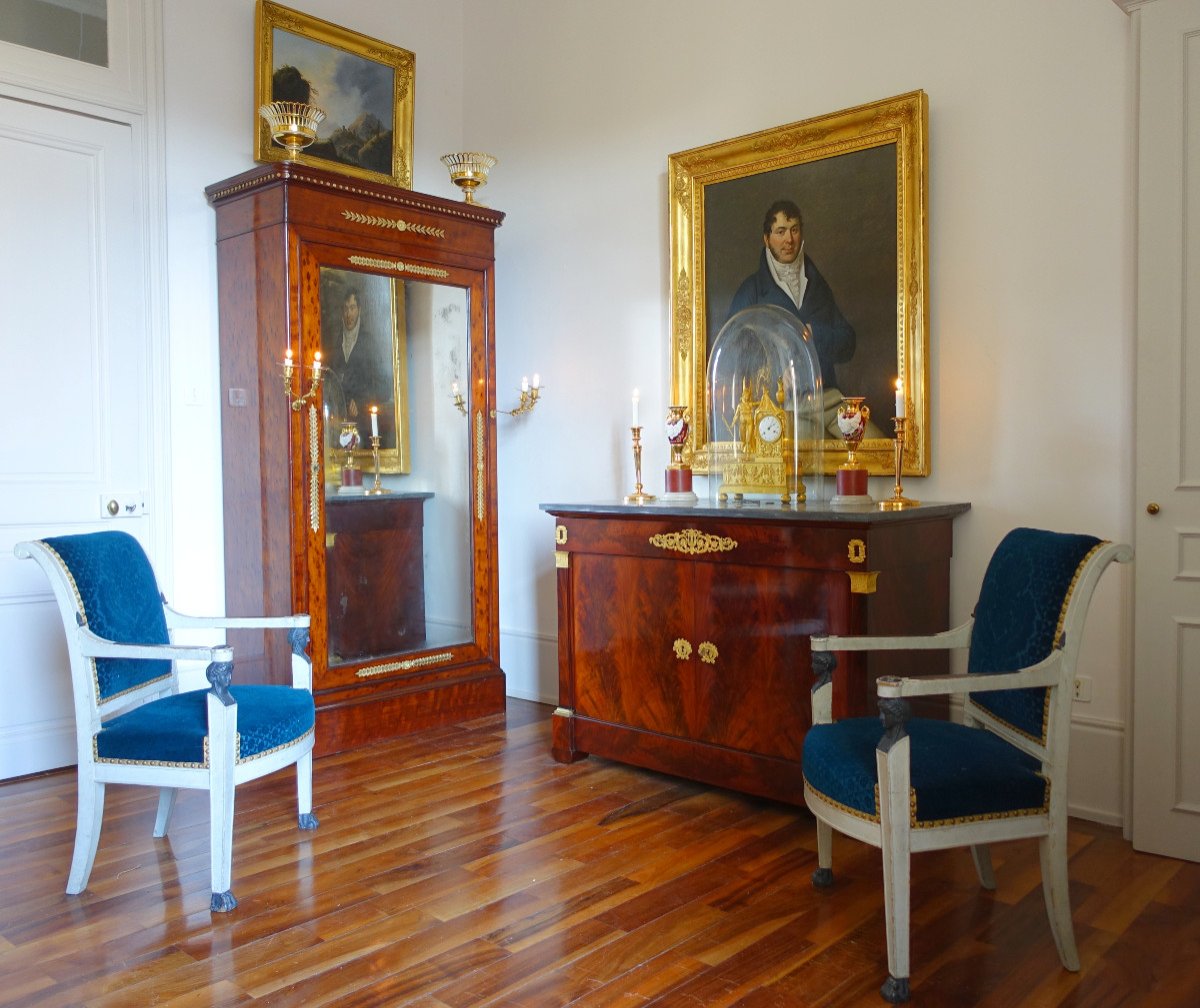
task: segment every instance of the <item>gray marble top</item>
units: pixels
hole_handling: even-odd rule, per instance
[[[644,516],[648,518],[665,517],[699,517],[794,522],[838,522],[874,524],[934,517],[954,517],[970,509],[970,503],[950,502],[923,502],[918,506],[901,510],[880,511],[876,504],[832,507],[828,501],[809,502],[798,507],[787,507],[770,500],[753,503],[728,503],[714,506],[703,500],[690,506],[656,501],[641,505],[625,504],[619,501],[572,503],[541,503],[539,509],[551,514],[586,514],[620,517]]]

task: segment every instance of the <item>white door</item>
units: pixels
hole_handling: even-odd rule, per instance
[[[1136,640],[1133,725],[1132,841],[1137,849],[1200,861],[1200,0],[1157,0],[1140,8],[1139,110],[1138,292],[1135,631]]]
[[[151,485],[150,368],[144,195],[135,125],[112,117],[57,108],[0,94],[0,296],[0,366],[4,374],[4,433],[0,443],[0,681],[0,779],[75,762],[73,714],[61,624],[48,586],[35,564],[13,558],[12,544],[23,539],[112,527],[126,528],[147,543],[146,492]],[[116,501],[117,516],[108,515],[108,501]]]

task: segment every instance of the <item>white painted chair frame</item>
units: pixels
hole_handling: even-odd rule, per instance
[[[1008,673],[947,675],[916,678],[882,677],[876,681],[881,708],[907,697],[957,694],[964,696],[964,724],[985,728],[1038,760],[1051,783],[1049,808],[1042,814],[1001,818],[913,830],[910,819],[910,737],[892,728],[893,738],[881,743],[877,756],[880,815],[879,823],[849,813],[825,800],[805,784],[805,802],[817,820],[818,868],[813,884],[824,888],[832,883],[832,829],[882,849],[884,897],[889,977],[880,991],[885,1000],[897,1003],[908,1000],[910,968],[910,853],[969,845],[982,887],[996,888],[988,843],[1038,837],[1043,890],[1048,918],[1060,960],[1066,969],[1077,972],[1079,964],[1070,908],[1067,863],[1067,774],[1073,680],[1088,608],[1098,580],[1110,562],[1131,562],[1134,553],[1128,545],[1107,543],[1088,559],[1072,594],[1062,628],[1062,644],[1039,664]],[[1042,745],[1008,727],[971,701],[969,693],[1043,686],[1050,688],[1046,745]],[[909,637],[812,636],[812,653],[844,651],[961,649],[971,645],[972,618],[956,628],[936,635]],[[812,699],[812,724],[832,723],[832,681],[816,684]]]
[[[297,778],[298,820],[301,829],[315,829],[318,823],[312,812],[312,754],[316,732],[310,732],[295,743],[242,762],[236,761],[237,705],[227,689],[234,651],[226,645],[134,645],[105,640],[78,623],[78,607],[72,586],[57,556],[40,541],[18,543],[13,550],[16,557],[35,559],[47,574],[62,615],[71,667],[75,710],[78,774],[77,832],[66,892],[75,896],[86,888],[98,850],[106,783],[143,785],[161,788],[153,836],[165,837],[179,787],[209,791],[212,911],[228,911],[238,904],[231,891],[232,848],[235,788],[295,763]],[[105,719],[160,697],[180,693],[178,661],[206,661],[212,690],[207,694],[209,767],[184,767],[96,761],[92,740]],[[310,618],[307,614],[257,618],[188,616],[174,610],[163,600],[168,633],[184,628],[218,631],[240,628],[303,630],[303,642],[293,642],[291,660],[292,686],[312,693],[312,662],[304,652]],[[98,704],[93,659],[107,657],[172,660],[172,675]]]

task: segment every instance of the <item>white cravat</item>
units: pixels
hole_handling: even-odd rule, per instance
[[[777,284],[789,297],[798,309],[802,303],[807,283],[807,279],[804,263],[804,250],[803,243],[795,260],[789,264],[779,263],[768,248],[767,253],[767,261],[773,278]]]
[[[348,361],[352,351],[357,341],[361,322],[359,322],[351,329],[343,329],[343,337],[342,341],[343,359]]]

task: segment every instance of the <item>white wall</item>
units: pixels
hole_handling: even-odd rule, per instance
[[[415,189],[452,194],[438,156],[450,150],[483,149],[500,157],[481,198],[509,215],[497,234],[498,389],[514,398],[522,375],[539,371],[548,387],[534,415],[499,419],[501,655],[511,694],[554,702],[557,688],[552,520],[537,509],[540,502],[614,499],[633,487],[626,417],[632,387],[641,388],[643,416],[664,415],[669,396],[666,159],[670,153],[921,88],[930,98],[930,327],[933,476],[904,483],[921,500],[971,500],[974,509],[956,527],[952,616],[968,615],[986,559],[1004,530],[1022,523],[1131,538],[1133,282],[1132,62],[1128,18],[1109,0],[1007,0],[1002,4],[956,0],[747,0],[735,6],[716,0],[466,0],[433,4],[408,0],[298,0],[291,5],[417,53]],[[220,493],[215,276],[212,215],[202,188],[252,166],[253,3],[249,0],[165,4],[167,134],[176,568],[203,573],[176,586],[181,606],[220,604]],[[1072,802],[1077,811],[1111,821],[1122,814],[1121,763],[1130,645],[1128,576],[1110,573],[1097,599],[1083,658],[1096,683],[1093,703],[1077,706]],[[667,459],[665,443],[649,440],[643,466],[653,484]]]

